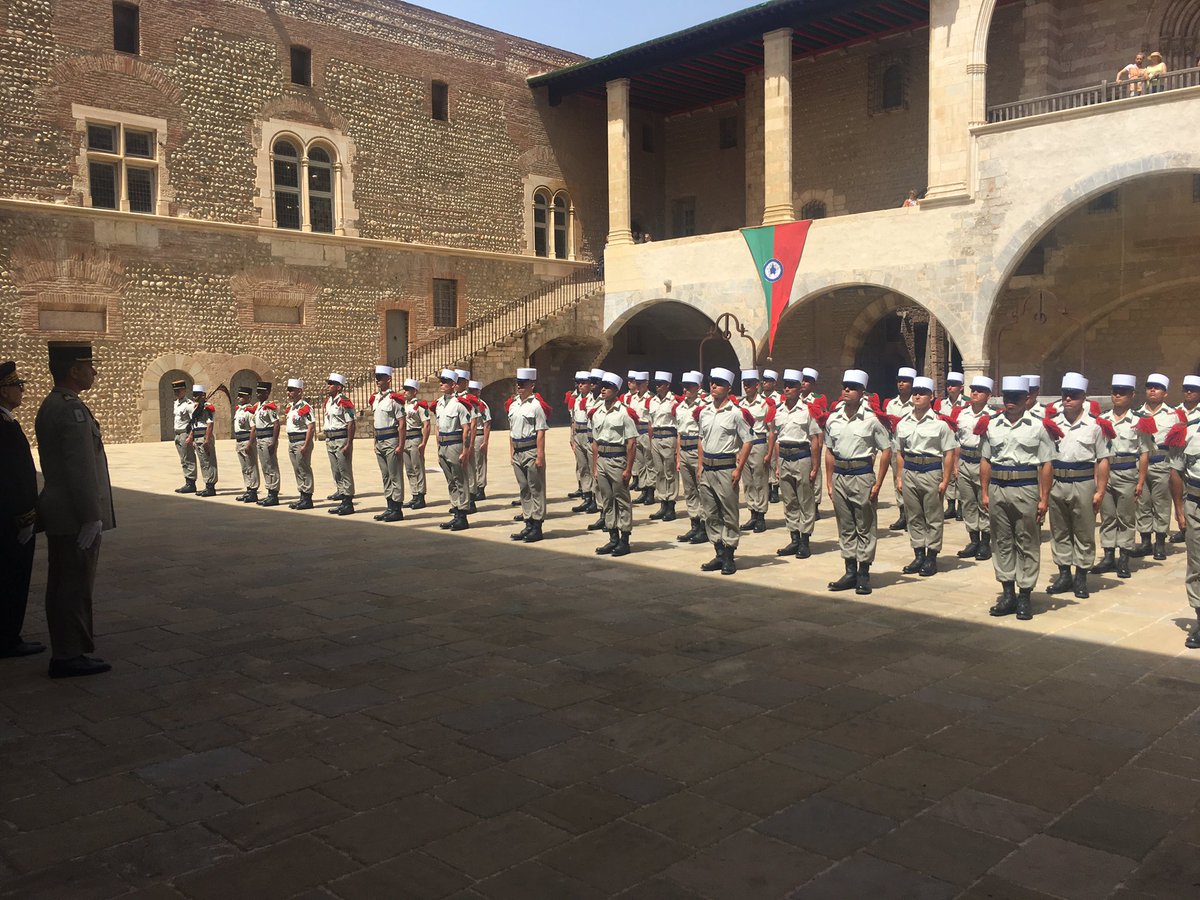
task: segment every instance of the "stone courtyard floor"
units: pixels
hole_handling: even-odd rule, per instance
[[[50,682],[44,657],[0,661],[0,897],[56,898],[580,898],[1069,898],[1197,896],[1200,877],[1200,654],[1184,651],[1183,552],[1139,566],[1132,581],[1095,577],[1090,600],[1036,596],[1033,622],[988,618],[996,587],[990,565],[954,559],[965,538],[961,523],[950,524],[942,574],[931,580],[898,574],[911,555],[905,537],[883,531],[873,594],[865,599],[824,590],[841,569],[827,500],[810,561],[775,559],[787,537],[776,505],[768,534],[744,537],[735,578],[698,572],[711,549],[676,544],[688,523],[650,524],[639,506],[631,557],[597,558],[590,516],[569,514],[572,473],[564,430],[550,436],[550,515],[543,544],[511,544],[514,479],[497,436],[488,499],[466,533],[439,531],[447,506],[443,478],[430,471],[430,507],[390,526],[370,520],[383,506],[369,443],[358,444],[359,515],[348,517],[241,506],[233,445],[222,441],[220,498],[176,497],[180,477],[172,444],[110,447],[120,528],[105,536],[97,600],[97,652],[115,666],[108,676]],[[41,604],[46,555],[40,545],[26,637],[46,639]],[[315,455],[318,498],[333,492],[322,445]],[[889,499],[879,513],[884,528],[896,518]],[[285,460],[284,501],[294,498]],[[1044,545],[1042,588],[1051,573]]]

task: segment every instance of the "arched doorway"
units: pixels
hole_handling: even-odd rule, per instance
[[[1177,383],[1182,375],[1195,373],[1200,355],[1200,325],[1191,314],[1200,290],[1200,259],[1193,251],[1200,243],[1200,176],[1191,172],[1152,174],[1109,185],[1073,204],[1049,222],[1024,249],[998,293],[989,322],[987,342],[998,373],[1029,372],[1041,373],[1046,392],[1052,392],[1064,372],[1074,370],[1089,376],[1102,395],[1112,372],[1134,373],[1141,379],[1151,371],[1162,371]]]
[[[569,412],[562,401],[567,391],[575,388],[574,375],[576,371],[592,368],[601,348],[600,340],[563,337],[551,340],[535,351],[530,359],[530,364],[539,371],[538,390],[552,406],[551,425],[565,424],[569,423]]]
[[[160,432],[160,441],[174,441],[174,391],[172,387],[172,382],[183,379],[187,384],[189,394],[194,381],[189,374],[179,369],[173,369],[163,373],[158,382],[158,401]]]
[[[612,332],[611,347],[599,365],[624,377],[629,370],[648,370],[668,370],[675,376],[675,389],[679,390],[679,378],[683,371],[700,368],[700,345],[714,325],[706,315],[689,305],[674,301],[659,301],[643,307]],[[735,370],[740,368],[738,357],[730,343],[723,338],[717,337],[705,342],[703,352],[704,369],[720,366]]]

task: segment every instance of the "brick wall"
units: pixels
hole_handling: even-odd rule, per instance
[[[680,198],[694,198],[696,235],[733,230],[745,226],[745,197],[746,173],[744,100],[690,113],[671,116],[666,121],[664,237],[673,235],[672,204]],[[733,120],[734,147],[722,148],[719,144],[721,120]]]

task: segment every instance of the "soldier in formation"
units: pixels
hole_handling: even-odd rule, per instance
[[[333,371],[327,378],[327,394],[324,412],[323,431],[335,492],[327,498],[340,504],[328,510],[331,515],[349,515],[355,512],[353,501],[355,494],[355,486],[353,470],[353,450],[356,425],[356,411],[352,400],[345,394],[346,380],[344,375]]]
[[[244,492],[235,498],[239,502],[257,502],[260,481],[259,464],[256,447],[255,420],[255,404],[251,402],[252,391],[249,386],[238,388],[233,420],[233,435],[236,446],[236,453],[243,477]]]

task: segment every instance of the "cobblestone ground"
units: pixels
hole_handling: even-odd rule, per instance
[[[43,657],[0,662],[0,895],[25,898],[186,897],[490,898],[1063,897],[1191,896],[1200,880],[1200,655],[1184,651],[1183,553],[1137,567],[1132,581],[1096,577],[1089,601],[1036,596],[1033,622],[987,617],[996,590],[990,566],[953,558],[965,539],[961,523],[950,525],[944,572],[931,580],[897,574],[910,555],[904,536],[884,536],[870,598],[829,594],[824,584],[841,572],[827,500],[810,561],[775,559],[786,538],[776,506],[768,533],[745,538],[735,578],[698,572],[710,551],[674,542],[687,523],[650,524],[639,507],[631,557],[614,560],[592,554],[599,541],[563,497],[573,486],[565,432],[551,432],[551,512],[543,544],[511,544],[514,480],[503,451],[494,451],[489,496],[467,533],[444,533],[445,481],[431,472],[431,507],[390,526],[370,520],[383,507],[369,444],[358,445],[359,514],[348,518],[237,505],[238,474],[231,444],[221,444],[221,497],[206,500],[172,494],[180,479],[171,444],[111,447],[120,529],[105,536],[97,608],[98,653],[115,665],[105,677],[50,682]],[[41,546],[27,637],[44,639]],[[333,492],[322,448],[317,448],[317,497]],[[1042,587],[1051,572],[1044,547]],[[881,525],[896,517],[885,502]]]

